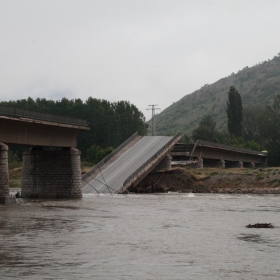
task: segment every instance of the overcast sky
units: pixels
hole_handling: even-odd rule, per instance
[[[84,100],[90,97],[112,101],[126,100],[136,105],[149,120],[152,112],[146,110],[149,104],[157,104],[162,110],[205,84],[210,84],[243,68],[272,58],[280,52],[280,0],[107,0],[0,0],[0,101],[23,99],[30,96],[58,100],[65,97],[69,99],[80,98]]]

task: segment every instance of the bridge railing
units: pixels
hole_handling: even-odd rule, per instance
[[[164,151],[169,149],[171,145],[173,145],[181,138],[180,133],[179,131],[173,138],[169,141],[156,153],[148,160],[144,163],[135,171],[124,181],[123,186],[124,191],[132,182],[136,181],[139,176],[146,171],[146,167],[148,166],[158,158],[160,157],[160,156]]]
[[[192,155],[194,151],[197,146],[204,146],[217,148],[226,150],[235,151],[237,152],[250,154],[262,156],[267,156],[267,154],[257,151],[253,150],[236,147],[222,144],[210,142],[202,140],[197,140],[197,142],[196,142],[193,150],[192,153]]]
[[[87,178],[91,177],[92,175],[93,174],[98,170],[108,161],[114,156],[129,143],[138,136],[138,132],[135,132],[135,133],[119,146],[111,153],[106,157],[98,163],[95,166],[82,176],[82,180],[84,181],[88,179]]]
[[[32,111],[27,110],[18,108],[2,106],[0,106],[0,115],[10,116],[15,117],[21,117],[34,119],[39,120],[52,122],[59,123],[75,125],[86,126],[88,125],[87,121],[83,119],[69,117],[65,116],[53,115],[51,114]]]

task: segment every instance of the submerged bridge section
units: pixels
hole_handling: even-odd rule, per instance
[[[77,146],[76,135],[80,130],[89,130],[85,120],[34,112],[16,108],[0,106],[0,203],[7,203],[15,201],[9,194],[8,150],[8,145],[19,145],[26,146],[30,149],[23,153],[22,180],[22,196],[44,198],[67,197],[77,198],[82,196],[80,185],[81,181],[80,151],[75,148]]]
[[[83,189],[83,193],[121,193],[126,191],[129,187],[138,183],[158,165],[172,149],[176,142],[182,137],[178,134],[173,137],[161,136],[145,136],[139,139],[126,151],[96,176],[89,176],[85,174],[82,179],[87,182],[85,183]]]
[[[241,167],[253,167],[256,165],[264,165],[267,161],[267,154],[257,151],[216,143],[201,140],[197,140],[197,142],[193,145],[181,143],[178,143],[170,153],[174,160],[184,160],[189,162],[187,163],[195,163],[196,167],[202,168],[203,167]]]

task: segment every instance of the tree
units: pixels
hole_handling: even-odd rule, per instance
[[[269,165],[275,166],[279,166],[280,164],[280,94],[278,94],[275,98],[272,106],[267,106],[265,111],[263,115],[262,115],[260,127],[260,133],[264,142],[264,146],[268,151],[269,161]]]
[[[194,141],[198,140],[198,139],[207,141],[216,142],[215,136],[216,132],[216,121],[209,115],[205,115],[200,122],[198,127],[192,131],[192,138]]]
[[[243,112],[243,136],[246,141],[251,140],[259,141],[260,139],[260,132],[259,134],[260,129],[259,127],[261,122],[261,118],[264,112],[265,108],[263,105],[259,104],[253,104],[255,105],[251,105],[244,107]]]
[[[88,149],[94,144],[101,148],[103,150],[109,147],[116,148],[135,132],[137,131],[141,135],[146,135],[148,124],[147,126],[143,113],[139,111],[137,107],[127,101],[120,101],[112,103],[106,100],[102,100],[90,97],[84,102],[80,99],[74,99],[70,100],[65,98],[56,101],[37,98],[36,101],[29,97],[30,98],[14,101],[4,102],[0,102],[0,105],[9,106],[46,113],[84,119],[88,122],[90,129],[89,131],[82,131],[77,134],[77,147],[82,153],[82,158],[84,159]],[[98,156],[94,156],[94,158],[99,158],[99,154]]]
[[[228,95],[227,107],[226,111],[228,120],[228,129],[229,133],[234,135],[234,136],[238,137],[242,135],[242,127],[243,113],[242,100],[240,95],[233,85],[232,87],[231,85]]]
[[[93,144],[87,151],[85,160],[88,162],[96,164],[102,160],[104,158],[110,154],[113,150],[113,148],[112,147],[108,147],[104,149],[103,150],[100,146]]]

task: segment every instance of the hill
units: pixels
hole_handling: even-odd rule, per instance
[[[167,108],[156,116],[157,134],[159,135],[174,134],[179,131],[183,134],[190,133],[198,124],[204,115],[210,114],[215,120],[217,124],[217,129],[222,130],[226,129],[227,118],[226,115],[226,102],[228,97],[229,86],[233,85],[241,95],[244,106],[259,103],[266,105],[272,104],[274,97],[280,93],[280,53],[272,59],[259,63],[252,67],[245,67],[237,73],[232,73],[230,76],[223,78],[212,84],[207,84],[194,92],[185,96],[181,99]]]

